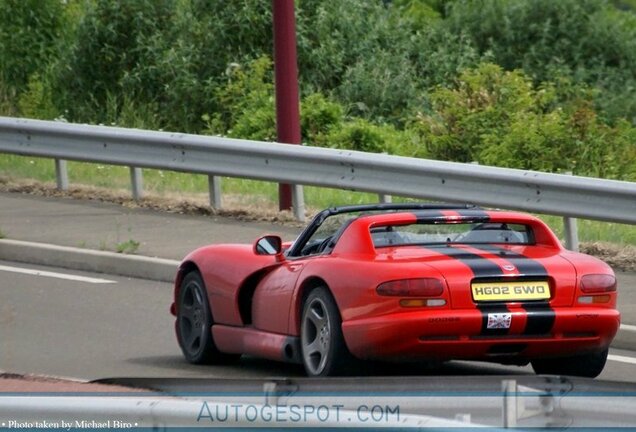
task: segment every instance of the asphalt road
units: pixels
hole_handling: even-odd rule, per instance
[[[243,358],[234,366],[192,366],[184,361],[174,338],[173,318],[168,311],[171,300],[171,284],[95,274],[0,261],[0,370],[18,373],[32,373],[92,380],[113,377],[207,377],[238,378],[299,377],[303,375],[302,367],[251,358]],[[418,368],[386,365],[370,367],[365,373],[376,375],[489,375],[532,374],[530,367],[516,367],[474,362],[450,362],[439,369],[425,370]],[[636,352],[612,349],[610,359],[600,379],[636,383]],[[54,274],[42,274],[43,270]]]

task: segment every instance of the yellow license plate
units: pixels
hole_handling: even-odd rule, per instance
[[[483,301],[516,301],[539,300],[550,299],[550,289],[547,281],[522,281],[512,281],[510,282],[474,283],[471,284],[473,299],[478,302]]]

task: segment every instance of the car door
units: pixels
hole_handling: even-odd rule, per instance
[[[301,272],[307,261],[314,257],[304,257],[296,259],[283,261],[280,266],[265,276],[261,281],[255,291],[252,303],[252,323],[255,328],[269,332],[284,334],[288,333],[289,316],[292,298],[295,289]]]
[[[289,317],[293,295],[299,282],[299,277],[304,267],[313,260],[327,258],[341,234],[352,218],[348,216],[329,218],[324,222],[307,237],[302,236],[303,240],[294,247],[279,267],[268,273],[261,281],[255,290],[252,302],[252,324],[257,329],[273,333],[288,334]]]

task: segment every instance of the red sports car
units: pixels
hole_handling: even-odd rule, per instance
[[[424,204],[380,204],[327,209],[318,214],[293,243],[284,245],[279,236],[267,235],[249,245],[232,244],[212,245],[195,250],[184,259],[177,273],[172,308],[178,342],[187,360],[193,363],[219,363],[246,354],[282,361],[302,363],[309,376],[324,376],[342,373],[352,359],[401,360],[433,359],[437,360],[470,359],[522,365],[530,362],[537,373],[573,375],[595,377],[603,370],[609,346],[618,329],[621,317],[616,309],[616,281],[612,268],[596,258],[564,249],[549,228],[536,217],[518,212],[484,210],[468,205]]]

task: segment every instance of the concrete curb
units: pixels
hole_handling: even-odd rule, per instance
[[[622,324],[616,336],[611,345],[612,348],[615,348],[629,350],[636,350],[636,326],[630,325]]]
[[[59,267],[76,270],[110,274],[173,283],[179,261],[135,255],[129,255],[110,252],[23,241],[4,239],[0,239],[0,259],[33,264]],[[618,349],[636,350],[636,326],[623,324],[617,334],[611,346]]]
[[[0,259],[18,262],[59,267],[76,270],[109,274],[167,282],[173,282],[175,277],[179,261],[160,258],[156,258],[134,255],[128,255],[111,252],[23,241],[4,239],[0,239]]]

